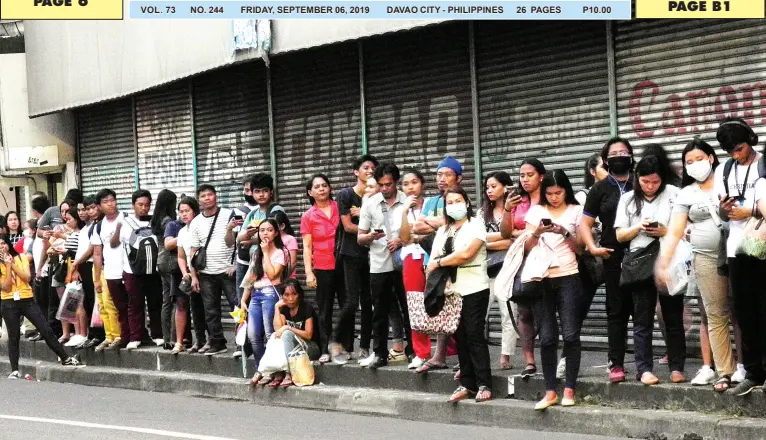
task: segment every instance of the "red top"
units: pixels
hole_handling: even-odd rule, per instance
[[[524,231],[526,228],[526,223],[525,218],[528,212],[531,207],[531,202],[530,198],[526,197],[522,197],[522,202],[513,209],[514,217],[514,229]]]
[[[335,270],[335,237],[340,221],[338,207],[336,201],[330,201],[331,213],[329,219],[322,210],[315,205],[305,212],[302,217],[300,231],[301,235],[311,235],[313,246],[313,263],[315,269],[324,270]]]

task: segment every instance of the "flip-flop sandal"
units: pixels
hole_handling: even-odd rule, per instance
[[[264,376],[263,375],[262,373],[257,372],[253,377],[250,382],[250,383],[251,386],[255,386],[259,384],[260,380],[262,380]]]
[[[271,388],[278,388],[282,382],[283,379],[279,378],[275,378],[277,379],[274,379],[267,385]]]
[[[722,393],[726,391],[730,388],[731,384],[731,380],[730,376],[726,375],[724,375],[719,378],[714,384],[714,390],[719,393]]]
[[[535,364],[529,363],[528,363],[523,371],[521,375],[522,380],[526,380],[533,376],[537,373],[537,369]]]
[[[415,374],[420,374],[425,373],[431,370],[438,370],[447,369],[448,367],[446,364],[442,365],[437,364],[426,361],[425,363],[415,370]]]
[[[449,399],[449,403],[456,403],[460,401],[471,397],[475,395],[475,393],[460,385],[452,394]]]
[[[281,381],[281,385],[279,385],[283,388],[286,388],[294,385],[294,384],[291,378],[285,378],[285,379]]]
[[[511,370],[512,368],[510,361],[504,362],[505,361],[500,361],[500,366],[501,370]]]
[[[268,375],[264,375],[257,383],[257,385],[263,386],[269,384],[274,379],[270,376]]]
[[[488,387],[484,386],[480,386],[478,391],[476,394],[475,401],[478,403],[484,402],[492,399],[492,393],[490,389]]]

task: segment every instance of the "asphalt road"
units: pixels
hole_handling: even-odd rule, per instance
[[[262,406],[249,403],[187,397],[176,395],[22,380],[0,379],[0,439],[17,440],[21,438],[50,439],[75,438],[79,440],[153,440],[173,438],[205,440],[265,440],[286,439],[295,440],[310,439],[347,440],[407,438],[430,439],[487,439],[522,440],[537,439],[566,440],[607,439],[606,437],[449,425],[399,420],[391,418]]]

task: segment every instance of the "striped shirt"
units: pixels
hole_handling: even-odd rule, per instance
[[[67,251],[67,257],[74,259],[77,253],[79,241],[79,237],[80,231],[74,231],[69,234],[66,239],[64,247]]]
[[[232,265],[232,255],[233,247],[228,247],[225,242],[225,238],[227,231],[227,226],[233,214],[232,210],[223,208],[219,208],[220,212],[216,221],[206,252],[207,255],[206,268],[200,272],[208,275],[215,275],[223,273],[229,269]],[[204,247],[211,229],[215,214],[207,217],[202,212],[189,224],[189,230],[190,248],[197,248]]]

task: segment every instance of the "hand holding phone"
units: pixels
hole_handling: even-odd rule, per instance
[[[552,220],[547,218],[543,218],[542,220],[541,218],[541,224],[544,226],[551,226],[552,224]]]
[[[655,222],[651,222],[645,225],[645,228],[649,228],[654,229],[659,227],[659,222],[657,221],[653,221]]]

